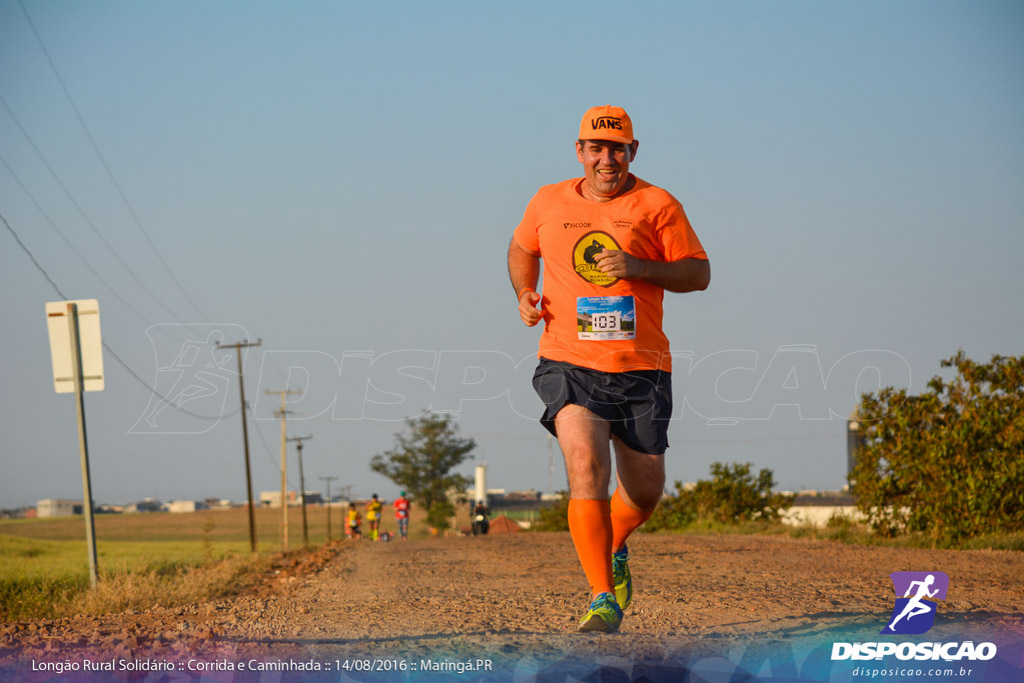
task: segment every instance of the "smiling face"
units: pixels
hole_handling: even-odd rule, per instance
[[[593,201],[608,201],[631,188],[628,167],[635,157],[638,145],[637,139],[630,144],[605,140],[577,140],[576,147],[578,160],[584,167],[585,181],[582,186],[583,196]]]

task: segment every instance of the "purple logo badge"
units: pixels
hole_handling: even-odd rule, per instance
[[[896,596],[895,604],[890,621],[880,634],[902,634],[909,635],[926,633],[933,625],[938,601],[945,600],[949,584],[949,578],[945,573],[938,571],[919,572],[909,571],[891,572],[890,577],[893,582]]]

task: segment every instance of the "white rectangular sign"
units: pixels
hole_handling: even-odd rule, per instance
[[[46,309],[55,389],[56,393],[71,393],[75,391],[72,358],[73,351],[68,318],[68,303],[77,304],[79,334],[82,362],[83,390],[88,391],[99,391],[104,389],[102,347],[98,301],[94,299],[85,300],[46,302]]]

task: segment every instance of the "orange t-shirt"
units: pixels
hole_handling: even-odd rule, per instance
[[[671,371],[669,342],[662,330],[664,289],[640,279],[628,280],[607,276],[599,270],[592,257],[603,248],[617,249],[646,260],[675,261],[687,258],[708,259],[679,202],[671,194],[636,177],[633,189],[607,202],[593,202],[580,195],[581,177],[542,187],[531,200],[513,235],[520,248],[544,259],[542,305],[546,325],[540,339],[538,356],[606,372],[657,369]]]

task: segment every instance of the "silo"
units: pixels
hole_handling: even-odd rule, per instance
[[[480,464],[475,469],[475,489],[474,502],[479,501],[484,501],[485,505],[487,503],[486,492],[486,464]]]
[[[857,463],[857,458],[858,452],[863,445],[865,440],[863,426],[860,421],[859,416],[859,411],[855,408],[851,413],[850,417],[847,422],[847,468],[848,480],[852,475]]]

